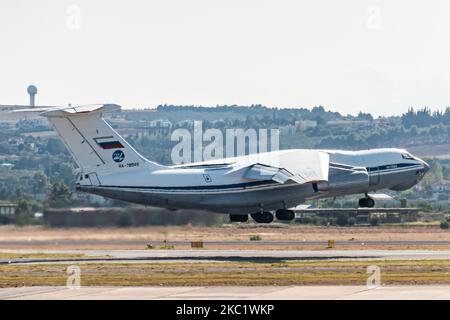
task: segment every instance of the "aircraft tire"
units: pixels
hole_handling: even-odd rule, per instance
[[[284,209],[280,209],[276,211],[276,217],[278,220],[289,221],[293,220],[295,217],[295,213],[291,210]]]
[[[359,207],[367,208],[371,208],[374,207],[375,203],[375,202],[372,198],[368,197],[369,198],[361,198],[359,201]]]
[[[261,213],[257,213],[251,214],[251,217],[258,223],[270,223],[273,221],[274,217],[272,213],[270,212],[265,212]]]

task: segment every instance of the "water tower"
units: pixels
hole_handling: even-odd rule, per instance
[[[35,95],[37,94],[37,90],[36,86],[32,85],[30,85],[29,87],[28,85],[27,91],[30,97],[30,106],[33,107],[35,106]]]

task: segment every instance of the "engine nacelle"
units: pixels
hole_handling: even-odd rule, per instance
[[[343,191],[356,193],[361,192],[366,192],[369,188],[369,176],[366,168],[360,167],[352,167],[341,165],[331,165],[329,171],[329,178],[327,182],[321,182],[316,184],[317,191],[331,192],[331,193]]]

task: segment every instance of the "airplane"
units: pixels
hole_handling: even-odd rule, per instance
[[[308,200],[358,194],[364,195],[359,201],[359,207],[374,207],[377,194],[368,194],[383,189],[399,191],[408,189],[418,183],[430,168],[427,163],[403,149],[387,148],[356,151],[295,149],[274,151],[237,157],[171,166],[162,165],[146,159],[124,140],[103,118],[104,113],[118,111],[122,108],[114,103],[60,108],[42,108],[39,113],[48,119],[73,157],[78,167],[76,190],[105,197],[145,205],[173,209],[195,209],[228,214],[231,222],[247,222],[250,216],[258,223],[271,223],[274,219],[273,211],[277,220],[288,221],[294,219],[294,212],[290,209]]]

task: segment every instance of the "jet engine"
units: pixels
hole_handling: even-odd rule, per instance
[[[362,167],[353,167],[345,165],[337,164],[330,164],[329,173],[329,178],[327,182],[323,182],[317,183],[316,187],[317,191],[321,191],[333,193],[340,193],[341,191],[358,193],[361,192],[366,192],[369,188],[369,176],[366,168]]]

